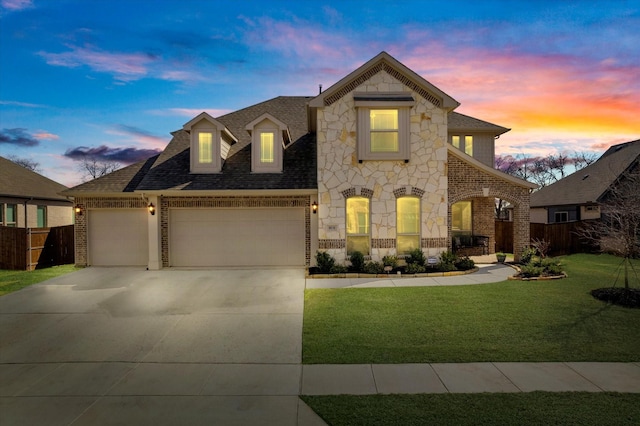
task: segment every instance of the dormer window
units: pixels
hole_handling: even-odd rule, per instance
[[[235,136],[221,123],[206,113],[202,113],[182,127],[191,133],[191,150],[190,167],[191,173],[217,173],[221,172],[223,162],[227,157],[231,145],[237,142]]]
[[[358,146],[358,160],[401,160],[410,161],[410,109],[415,103],[410,93],[403,92],[395,93],[367,93],[354,93],[354,99],[355,105],[358,110],[357,140]]]
[[[248,124],[245,129],[252,135],[252,146],[251,150],[252,160],[252,172],[257,173],[281,173],[283,169],[283,152],[286,147],[291,141],[290,134],[287,125],[268,113],[265,113]]]

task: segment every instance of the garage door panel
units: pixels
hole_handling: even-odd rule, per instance
[[[303,266],[305,257],[304,209],[171,209],[170,214],[170,266]]]
[[[97,266],[143,266],[148,264],[148,213],[142,209],[114,209],[110,210],[88,210],[88,250],[89,264]]]

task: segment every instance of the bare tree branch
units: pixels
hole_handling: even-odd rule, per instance
[[[11,161],[25,168],[37,173],[41,173],[40,164],[37,162],[28,158],[23,158],[13,155],[9,155],[7,158]]]

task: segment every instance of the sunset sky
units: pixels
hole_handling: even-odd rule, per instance
[[[170,134],[203,110],[217,116],[281,95],[317,95],[319,83],[326,88],[384,50],[461,103],[457,111],[513,129],[497,141],[496,153],[543,155],[560,152],[602,152],[610,145],[640,138],[640,1],[387,1],[333,1],[59,0],[0,0],[0,157],[13,155],[37,161],[44,175],[70,187],[81,182],[77,160],[86,152],[128,164],[154,154],[170,141]]]

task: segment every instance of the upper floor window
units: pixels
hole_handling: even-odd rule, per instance
[[[460,135],[451,135],[451,144],[456,148],[460,149],[468,155],[473,156],[473,135],[465,135],[463,141]]]
[[[368,198],[356,196],[352,197],[346,199],[346,235],[347,255],[357,251],[361,252],[364,255],[370,255],[370,201]]]
[[[191,133],[191,156],[190,161],[191,165],[190,169],[192,173],[217,173],[221,171],[223,162],[227,157],[231,145],[238,141],[235,137],[223,124],[216,120],[208,114],[203,112],[195,118],[182,127]]]
[[[468,135],[466,136],[465,137],[465,143],[464,150],[467,155],[472,156],[473,156],[473,136]]]
[[[357,117],[358,121],[357,128],[358,160],[403,160],[408,161],[410,157],[410,108],[415,103],[410,93],[403,92],[395,93],[366,93],[354,93],[355,106],[358,110]]]
[[[452,138],[452,142],[451,142],[454,147],[460,149],[460,136],[456,135],[453,135]]]
[[[554,217],[554,222],[557,223],[564,222],[568,222],[569,220],[569,215],[567,211],[564,211],[560,212],[555,212]]]
[[[291,137],[287,125],[270,114],[265,113],[246,125],[245,129],[252,135],[252,145],[251,149],[252,163],[252,172],[257,173],[281,173],[283,169],[284,148],[291,142]]]
[[[209,132],[198,132],[198,163],[203,164],[209,164],[213,162],[213,133]]]
[[[420,247],[421,234],[420,227],[420,198],[407,196],[398,198],[396,202],[397,206],[397,253],[401,255],[410,253],[410,251]]]
[[[275,136],[274,132],[260,132],[260,163],[274,163],[275,140]]]

